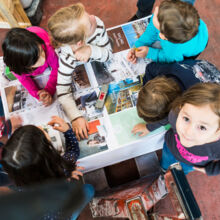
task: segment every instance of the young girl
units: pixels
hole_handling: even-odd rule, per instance
[[[80,152],[77,140],[72,130],[66,122],[62,119],[57,116],[53,116],[51,121],[47,124],[52,125],[54,130],[55,129],[64,133],[65,138],[65,142],[66,148],[65,153],[62,157],[59,152],[55,149],[51,143],[49,135],[40,127],[38,127],[31,125],[22,126],[16,130],[8,141],[3,148],[2,155],[2,163],[4,168],[8,173],[10,178],[14,181],[17,186],[23,186],[30,185],[34,183],[39,183],[48,179],[55,178],[70,178],[72,173],[76,168],[75,163],[78,157]]]
[[[40,100],[46,106],[52,104],[52,98],[56,90],[57,77],[58,63],[58,59],[56,53],[51,45],[48,33],[42,28],[33,26],[26,29],[20,28],[12,28],[7,34],[2,45],[3,53],[3,58],[5,63],[10,69],[18,79],[21,83],[29,92],[32,96]],[[33,78],[38,75],[43,73],[47,67],[51,67],[51,72],[47,83],[44,89],[39,86]]]
[[[173,109],[169,115],[169,121],[172,127],[165,135],[165,141],[163,149],[161,164],[162,168],[166,170],[171,164],[179,161],[181,164],[186,175],[189,171],[197,170],[210,175],[216,175],[220,173],[220,85],[213,83],[200,83],[193,86],[173,102]]]
[[[88,124],[87,122],[77,108],[73,98],[71,86],[72,82],[72,74],[77,66],[89,61],[95,60],[101,62],[107,61],[112,56],[112,50],[110,42],[105,29],[104,23],[97,17],[93,15],[89,15],[85,10],[82,4],[79,3],[62,8],[53,15],[50,18],[48,22],[48,28],[52,36],[57,47],[61,46],[58,50],[59,62],[57,89],[58,99],[61,103],[68,117],[72,123],[73,130],[74,130],[78,139],[83,138],[88,138]]]
[[[2,164],[4,169],[8,174],[10,178],[14,183],[17,186],[22,190],[22,187],[30,186],[34,184],[40,184],[48,180],[65,178],[69,180],[72,178],[78,179],[83,174],[77,169],[82,169],[82,167],[76,167],[76,161],[80,152],[78,142],[72,130],[65,121],[57,116],[53,116],[51,121],[47,124],[52,125],[54,130],[55,129],[64,133],[66,149],[63,156],[55,149],[51,143],[49,135],[41,128],[32,125],[28,125],[21,127],[16,130],[3,148],[1,164]],[[85,196],[81,204],[79,204],[79,210],[74,215],[74,219],[76,219],[80,212],[91,199],[94,194],[94,190],[91,185],[86,184],[84,187],[84,192]],[[60,212],[55,214],[60,215]],[[45,219],[50,219],[49,217]]]
[[[136,41],[135,46],[137,49],[134,48],[129,51],[127,58],[130,62],[135,63],[137,58],[140,57],[144,58],[147,54],[147,58],[157,62],[169,63],[177,61],[178,62],[188,58],[195,58],[204,50],[207,45],[208,41],[208,32],[206,24],[200,19],[198,13],[194,7],[190,4],[179,0],[165,0],[160,4],[159,8],[156,6],[154,13],[148,26],[146,30],[138,40]]]

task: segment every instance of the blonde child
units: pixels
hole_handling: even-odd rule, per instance
[[[107,61],[112,56],[112,48],[103,23],[99,18],[93,15],[89,15],[85,10],[83,4],[77,3],[60,9],[55,14],[51,16],[48,22],[48,28],[54,41],[59,49],[57,50],[59,58],[58,80],[57,85],[57,92],[58,98],[72,124],[72,127],[75,132],[78,139],[83,138],[88,138],[88,124],[85,118],[84,119],[76,106],[71,90],[72,78],[72,74],[77,66],[86,62],[95,60],[101,62]]]
[[[178,98],[174,101],[172,110],[169,115],[169,121],[172,127],[165,135],[165,141],[163,149],[161,164],[162,168],[166,170],[172,163],[180,162],[184,170],[185,174],[194,170],[200,171],[209,175],[216,175],[220,173],[220,85],[216,83],[198,83],[185,92],[182,96]]]
[[[170,63],[177,61],[182,61],[188,58],[195,58],[204,50],[207,45],[208,41],[208,31],[206,25],[199,17],[198,13],[194,7],[190,4],[179,0],[164,0],[159,7],[160,8],[156,7],[154,13],[148,26],[146,30],[138,40],[136,41],[135,46],[137,49],[134,48],[130,50],[127,56],[128,61],[135,63],[138,57],[142,58],[146,57],[156,62]],[[154,44],[157,43],[157,46]]]

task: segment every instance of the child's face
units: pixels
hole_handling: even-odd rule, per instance
[[[83,26],[87,29],[85,31],[86,37],[88,37],[92,36],[95,31],[97,25],[96,20],[94,15],[91,15],[86,12],[85,12],[81,18],[80,21],[80,25],[85,25]]]
[[[160,23],[159,23],[158,19],[158,15],[159,7],[156,7],[154,11],[153,22],[154,26],[160,31]],[[160,32],[159,34],[159,35],[162,40],[166,40],[168,39],[164,36],[165,35]]]
[[[159,30],[160,30],[160,25],[158,19],[158,13],[159,7],[156,7],[154,11],[153,22],[154,26]]]
[[[180,111],[176,122],[176,126],[177,132],[179,136],[181,144],[186,147],[191,147],[197,145],[201,145],[212,142],[217,141],[220,137],[219,118],[212,110],[209,105],[199,106],[192,105],[187,103],[182,107]]]
[[[88,38],[94,34],[95,30],[97,25],[96,20],[94,15],[89,15],[86,11],[81,18],[80,17],[79,24],[77,25],[81,26],[82,25],[86,28],[85,32],[86,38]],[[85,42],[81,41],[77,42],[76,44],[72,44],[71,47],[74,52],[80,48],[85,45]]]
[[[31,68],[36,68],[41,66],[44,65],[46,58],[45,57],[45,53],[41,45],[40,47],[39,45],[39,49],[40,53],[39,57],[37,61],[34,65],[31,66]]]

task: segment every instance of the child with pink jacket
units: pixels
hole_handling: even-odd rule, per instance
[[[21,83],[29,92],[32,96],[36,98],[40,101],[46,106],[50,105],[53,100],[53,96],[56,90],[57,79],[58,63],[58,59],[53,47],[52,47],[50,43],[50,39],[48,33],[42,28],[33,26],[26,29],[20,28],[12,28],[7,34],[2,45],[3,53],[3,58],[5,63],[10,69],[16,77]],[[49,66],[51,69],[51,71],[48,82],[44,88],[41,88],[33,78],[43,73]]]

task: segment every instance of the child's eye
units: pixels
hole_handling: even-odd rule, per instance
[[[199,129],[203,131],[206,131],[207,130],[206,127],[201,125],[200,127],[199,125]]]
[[[185,116],[184,115],[183,120],[186,122],[190,121],[189,120],[189,118]]]

